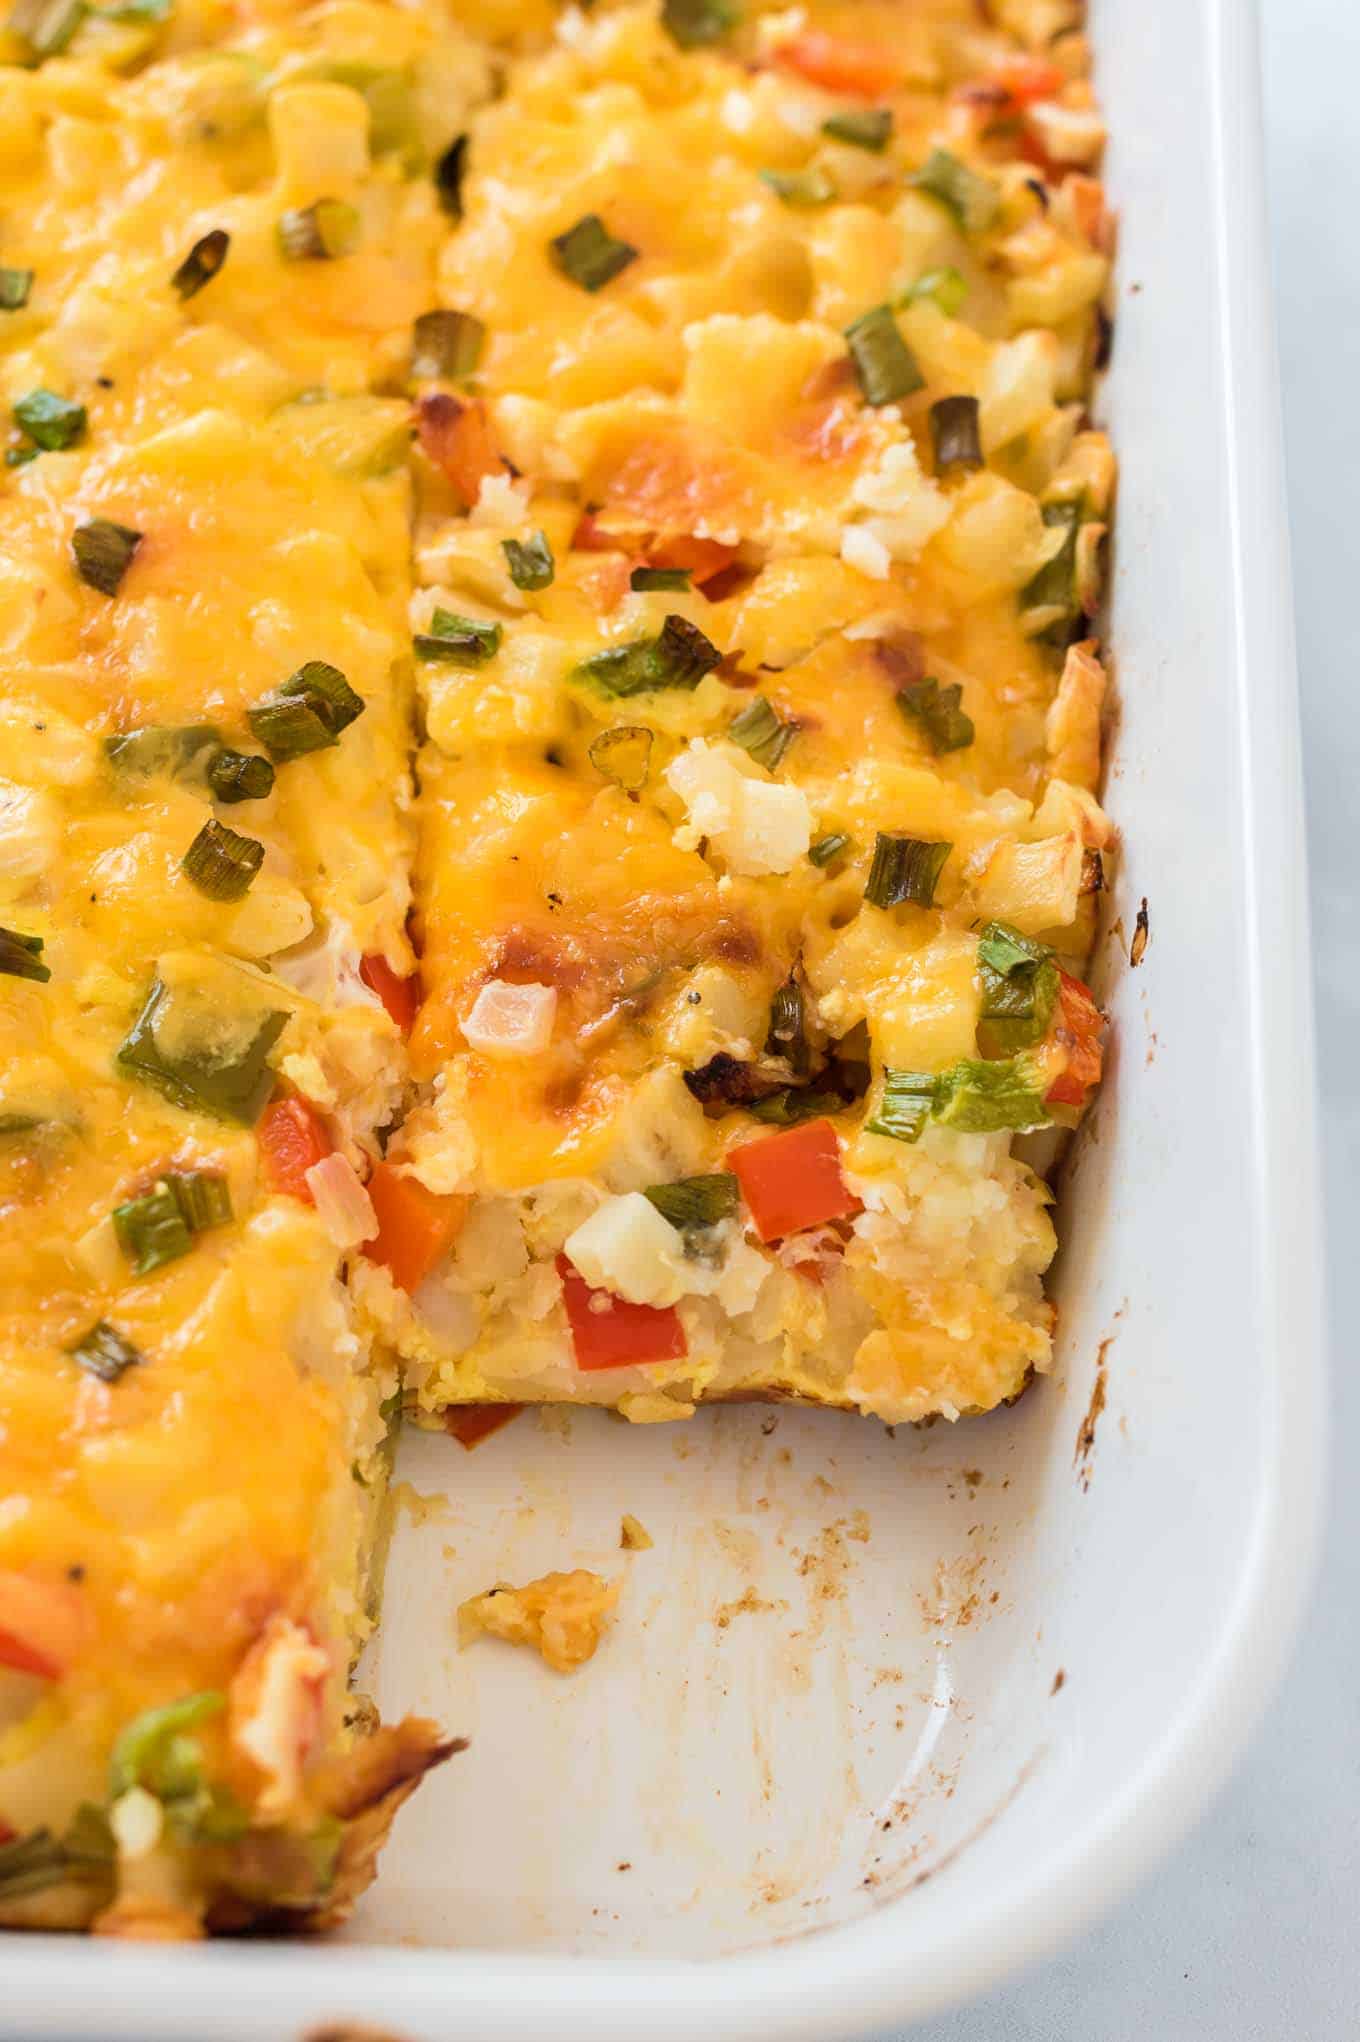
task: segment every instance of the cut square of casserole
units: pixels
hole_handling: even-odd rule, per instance
[[[0,372],[12,426],[0,490],[0,584],[5,666],[0,747],[0,1923],[153,1936],[339,1920],[364,1885],[396,1806],[453,1744],[429,1722],[380,1727],[348,1679],[374,1616],[395,1366],[359,1323],[342,1281],[344,1258],[372,1229],[366,1177],[403,1095],[410,978],[407,404],[378,393],[427,298],[436,208],[428,172],[466,111],[429,26],[397,9],[349,4],[302,13],[238,8],[228,44],[215,11],[186,6],[165,26],[91,16],[65,48],[25,47],[0,74],[0,160],[5,182]],[[408,89],[409,126],[383,144],[362,90],[376,49]],[[42,37],[52,11],[17,13]]]
[[[424,1000],[410,1041],[416,1098],[385,1165],[433,1217],[403,1267],[359,1267],[355,1295],[405,1361],[406,1395],[427,1421],[460,1401],[605,1402],[637,1421],[688,1415],[703,1398],[789,1395],[907,1421],[992,1408],[1049,1362],[1049,1191],[1036,1170],[1099,1078],[1102,1019],[1081,978],[1111,831],[1095,799],[1104,676],[1088,628],[1113,477],[1108,444],[1084,417],[1110,245],[1083,41],[1012,8],[996,30],[961,3],[728,14],[634,5],[564,20],[555,47],[521,59],[474,127],[456,224],[438,258],[447,351],[416,362],[420,513],[412,632],[423,717],[416,896]]]

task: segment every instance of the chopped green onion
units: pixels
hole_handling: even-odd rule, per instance
[[[212,229],[197,240],[171,277],[171,285],[183,301],[193,297],[215,277],[224,265],[230,246],[230,236],[225,229]]]
[[[926,271],[898,297],[897,304],[904,308],[925,298],[933,301],[946,316],[952,317],[960,311],[968,296],[968,284],[960,272],[951,265]]]
[[[986,925],[979,940],[977,965],[982,997],[979,1013],[979,1044],[989,1056],[1003,1056],[1028,1047],[1045,1037],[1059,991],[1059,976],[1050,948],[995,920]]]
[[[59,1839],[44,1827],[0,1845],[0,1898],[13,1899],[42,1890],[51,1885],[73,1881],[102,1881],[108,1877],[115,1853],[112,1835],[104,1811],[87,1802],[80,1804],[64,1836]]]
[[[203,755],[220,747],[220,734],[213,725],[204,724],[193,726],[144,726],[106,737],[103,745],[110,765],[121,774],[136,776],[166,775],[173,777],[197,776],[203,769]]]
[[[694,689],[705,675],[720,664],[722,655],[697,626],[674,612],[666,617],[661,634],[653,639],[642,639],[602,652],[580,663],[573,671],[573,677],[588,680],[616,698],[664,688]]]
[[[871,406],[878,407],[898,400],[925,386],[925,378],[902,337],[890,308],[885,303],[865,313],[846,330],[846,340],[863,396]]]
[[[908,1143],[916,1143],[932,1110],[936,1082],[933,1074],[891,1067],[885,1069],[882,1093],[877,1111],[866,1123],[866,1131],[886,1136]]]
[[[962,687],[960,683],[952,683],[942,687],[934,677],[927,677],[900,688],[895,698],[901,712],[919,727],[934,754],[939,755],[970,746],[975,738],[975,725],[961,707]]]
[[[948,208],[966,235],[983,232],[995,222],[1000,206],[999,192],[992,180],[976,172],[950,152],[935,147],[930,153],[922,167],[907,181]]]
[[[190,1231],[196,1234],[229,1223],[234,1216],[229,1182],[221,1172],[206,1170],[171,1172],[168,1179]]]
[[[204,1112],[218,1118],[253,1127],[273,1089],[274,1075],[267,1062],[268,1055],[287,1023],[287,1012],[275,1010],[265,1013],[254,1033],[233,1052],[211,1042],[202,1049],[167,1053],[158,1042],[155,1024],[166,995],[165,986],[157,979],[132,1030],[115,1055],[119,1068],[155,1089],[185,1110]]]
[[[938,1075],[933,1113],[937,1122],[961,1132],[981,1133],[1028,1130],[1049,1124],[1050,1117],[1040,1089],[1043,1081],[1024,1056],[1004,1061],[960,1060]]]
[[[876,153],[884,152],[892,134],[894,122],[892,110],[888,108],[868,108],[864,109],[847,109],[828,118],[822,124],[822,133],[844,143]]]
[[[526,542],[510,539],[502,541],[511,580],[516,587],[524,591],[535,591],[549,586],[554,579],[555,563],[551,547],[545,533],[539,529]]]
[[[272,791],[275,778],[274,767],[268,758],[258,754],[247,754],[226,747],[215,753],[208,766],[207,779],[214,799],[226,805],[264,798]]]
[[[84,1335],[66,1350],[77,1365],[106,1383],[114,1383],[131,1367],[142,1364],[144,1357],[109,1321],[99,1320]]]
[[[192,1234],[174,1191],[168,1182],[161,1179],[150,1192],[114,1207],[112,1217],[115,1233],[137,1276],[141,1276],[189,1253],[192,1247]]]
[[[632,570],[630,576],[630,589],[634,592],[688,592],[691,585],[691,571],[686,569],[639,566]]]
[[[0,266],[0,311],[17,311],[27,306],[36,273],[30,269]]]
[[[747,1108],[752,1116],[763,1123],[781,1126],[792,1126],[808,1120],[844,1110],[846,1102],[838,1093],[807,1088],[787,1087],[751,1102]]]
[[[78,444],[86,433],[88,421],[86,407],[46,389],[38,388],[19,398],[13,405],[14,421],[42,451],[66,450]]]
[[[34,936],[27,936],[0,926],[0,974],[45,983],[51,980],[51,969],[42,962],[42,953],[45,947],[44,939]]]
[[[166,21],[172,12],[173,0],[114,0],[114,4],[104,4],[97,10],[105,19],[139,21],[156,23]]]
[[[462,184],[465,171],[469,137],[463,134],[455,138],[438,158],[434,170],[434,182],[442,208],[452,219],[462,219]]]
[[[728,726],[727,737],[771,772],[775,771],[796,734],[796,726],[781,720],[766,698],[758,696]]]
[[[160,1799],[169,1800],[193,1792],[199,1785],[203,1760],[200,1744],[188,1733],[224,1710],[227,1697],[220,1691],[210,1689],[140,1713],[121,1730],[112,1747],[108,1780],[109,1798],[113,1802],[135,1787],[143,1787]]]
[[[332,260],[351,255],[358,247],[361,235],[361,220],[358,210],[350,203],[333,198],[320,198],[308,207],[286,211],[277,221],[276,232],[281,255],[289,261]]]
[[[885,909],[907,902],[927,908],[934,904],[934,890],[941,871],[953,847],[952,843],[918,840],[903,834],[879,832],[864,897],[869,903]]]
[[[811,166],[796,173],[765,169],[759,172],[762,181],[787,205],[793,207],[812,208],[834,201],[838,195],[837,188],[829,173],[822,167]]]
[[[741,18],[741,8],[730,0],[663,0],[662,23],[679,48],[688,50],[713,44],[735,27]]]
[[[1060,548],[1038,571],[1020,593],[1019,601],[1022,609],[1042,612],[1055,609],[1060,612],[1059,625],[1075,616],[1080,608],[1076,591],[1076,553],[1082,506],[1079,501],[1043,505],[1042,510],[1043,523],[1050,528],[1062,527],[1063,536]]]
[[[76,572],[89,586],[110,597],[117,595],[143,534],[110,520],[98,518],[76,527],[72,536],[72,547]]]
[[[812,843],[807,854],[810,862],[820,869],[830,865],[838,856],[851,847],[852,839],[848,834],[841,832],[832,832]]]
[[[185,853],[181,862],[183,871],[202,894],[216,902],[236,902],[244,897],[261,868],[264,857],[264,846],[260,841],[232,829],[211,817],[202,826]]]
[[[4,455],[4,462],[7,467],[16,469],[26,465],[38,458],[42,450],[38,446],[31,444],[22,444],[6,447]]]
[[[282,762],[336,744],[342,731],[364,711],[364,700],[350,687],[342,671],[326,662],[312,659],[245,713],[251,728],[275,762]]]
[[[414,322],[411,373],[416,380],[440,378],[453,380],[471,375],[480,360],[486,336],[485,323],[471,314],[453,309],[440,309],[421,314]]]
[[[810,1052],[806,1030],[806,1005],[799,976],[796,968],[777,989],[773,997],[765,1047],[767,1054],[784,1058],[798,1077],[806,1077],[810,1067]]]
[[[567,231],[551,240],[549,246],[556,265],[569,279],[591,293],[597,292],[637,258],[639,250],[610,234],[598,213],[586,215]]]
[[[498,623],[468,617],[437,608],[432,615],[430,632],[416,635],[413,642],[417,656],[426,660],[434,660],[468,669],[480,668],[495,656],[502,642],[503,627]]]
[[[654,734],[647,726],[616,726],[600,733],[589,746],[589,756],[592,763],[602,775],[627,792],[636,792],[646,783]]]
[[[979,405],[976,397],[968,395],[952,395],[938,400],[930,406],[929,422],[937,474],[955,468],[974,470],[983,466],[979,427]]]
[[[16,0],[7,22],[8,29],[28,45],[39,62],[65,51],[90,11],[86,0]]]
[[[697,1176],[647,1188],[643,1194],[671,1225],[680,1230],[712,1226],[734,1214],[738,1201],[738,1184],[735,1176],[726,1172]]]

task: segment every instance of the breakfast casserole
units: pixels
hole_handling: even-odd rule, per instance
[[[387,1461],[398,1414],[456,1428],[459,1407],[595,1402],[638,1422],[687,1417],[705,1399],[787,1396],[908,1422],[992,1409],[1049,1364],[1050,1159],[1100,1080],[1104,1019],[1082,979],[1112,837],[1097,799],[1104,672],[1091,629],[1115,470],[1086,405],[1102,352],[1112,233],[1078,0],[828,0],[784,10],[712,0],[560,8],[505,0],[17,0],[0,35],[0,642],[0,1923],[161,1937],[339,1921],[363,1887],[398,1803],[458,1742],[421,1718],[382,1726],[349,1678],[376,1616]],[[489,1593],[463,1619],[574,1665],[589,1656],[617,1587],[563,1640],[557,1606],[580,1572]]]

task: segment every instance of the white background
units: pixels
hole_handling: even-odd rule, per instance
[[[1360,187],[1360,0],[1261,0],[1268,145],[1306,761],[1327,1205],[1332,1262],[1333,1495],[1322,1575],[1290,1677],[1246,1765],[1196,1834],[1128,1905],[1064,1956],[965,2011],[915,2027],[911,2042],[1353,2042],[1360,2029],[1360,1484],[1355,1473],[1360,1397],[1347,1282],[1360,1250],[1360,923],[1355,875],[1360,868],[1360,239],[1355,216]],[[1212,1055],[1213,999],[1205,992],[1206,1054]],[[1167,91],[1176,91],[1175,51],[1166,51]]]

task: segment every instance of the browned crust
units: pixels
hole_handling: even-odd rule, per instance
[[[295,1925],[309,1932],[323,1931],[344,1921],[375,1875],[377,1859],[398,1810],[428,1771],[468,1747],[466,1738],[446,1738],[437,1725],[428,1719],[408,1718],[395,1725],[380,1727],[342,1760],[334,1762],[318,1784],[318,1794],[328,1812],[346,1822],[332,1885],[323,1904],[303,1915]]]

